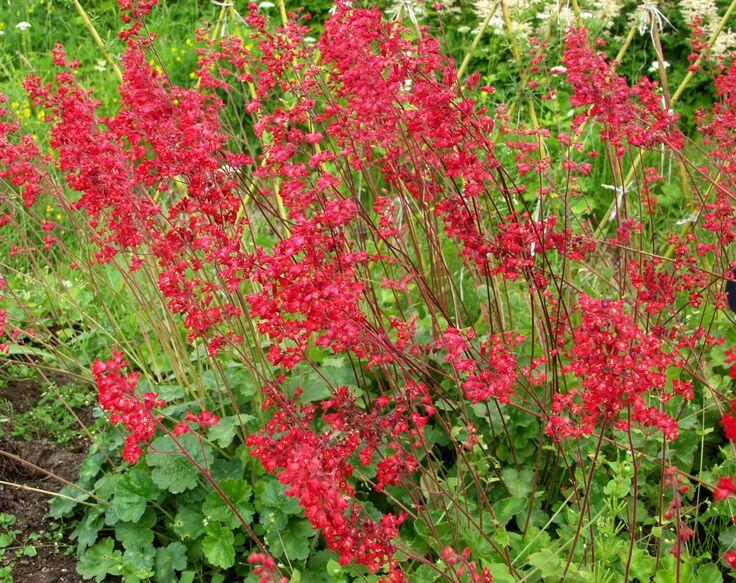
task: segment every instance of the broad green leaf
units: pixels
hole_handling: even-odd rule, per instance
[[[307,558],[309,554],[309,548],[310,538],[315,534],[308,520],[302,520],[292,519],[285,529],[274,529],[268,531],[264,539],[274,557],[278,557],[285,556],[290,561],[299,561]]]
[[[678,567],[678,562],[671,553],[662,557],[659,567],[654,577],[654,583],[681,583],[687,581],[694,581],[693,562],[683,555]]]
[[[333,559],[330,559],[327,564],[326,568],[327,572],[330,577],[338,577],[342,572],[342,566],[338,562]]]
[[[172,527],[175,533],[184,541],[196,539],[203,534],[205,530],[202,513],[190,507],[185,507],[176,514]]]
[[[136,548],[128,550],[123,554],[123,581],[126,583],[138,583],[144,580],[149,580],[154,574],[153,568],[156,552],[153,547],[147,547],[145,548]]]
[[[51,501],[49,515],[53,518],[60,518],[69,516],[78,504],[73,500],[86,501],[89,497],[89,495],[79,491],[78,489],[71,486],[64,486],[59,492],[65,496],[73,499],[56,497]]]
[[[218,523],[213,523],[208,525],[205,537],[202,543],[202,550],[208,562],[214,566],[224,569],[232,567],[235,561],[234,536],[232,530]]]
[[[332,393],[329,385],[306,363],[300,361],[292,370],[286,382],[286,388],[289,395],[293,395],[297,387],[303,391],[299,398],[301,402],[306,403],[322,400],[329,397]]]
[[[148,502],[156,497],[159,491],[146,470],[139,467],[131,470],[120,479],[116,486],[112,504],[119,519],[123,521],[138,521],[144,513]]]
[[[722,546],[727,549],[732,550],[736,547],[736,527],[731,527],[719,533],[719,541]]]
[[[723,576],[717,566],[712,563],[707,563],[698,567],[697,575],[695,581],[697,583],[723,583]]]
[[[49,361],[54,358],[54,355],[46,351],[34,347],[15,344],[10,344],[5,348],[5,353],[12,355],[37,356]]]
[[[151,476],[157,486],[172,493],[177,494],[196,487],[198,482],[198,471],[191,462],[169,436],[163,436],[153,442],[146,457],[146,461],[153,470]],[[194,435],[186,434],[176,438],[192,459],[196,461],[200,466],[204,465],[205,457],[210,458],[212,447],[202,442]]]
[[[118,575],[122,574],[122,553],[118,550],[114,550],[114,540],[108,537],[103,539],[88,549],[81,555],[77,564],[77,571],[83,578],[88,579],[94,578],[99,583],[103,581],[108,574],[113,575]]]
[[[526,497],[531,491],[534,473],[531,469],[518,470],[514,468],[505,468],[501,473],[502,478],[506,486],[509,490],[513,497]]]
[[[507,565],[503,563],[493,563],[490,567],[491,572],[493,575],[493,579],[494,583],[516,583],[517,579],[512,576]]]
[[[178,542],[172,542],[166,547],[159,548],[157,552],[155,565],[156,567],[156,579],[157,583],[171,583],[175,581],[174,571],[181,571],[185,569],[187,565],[186,547],[182,544]]]
[[[113,497],[115,489],[119,480],[123,477],[119,474],[107,473],[95,482],[94,487],[95,493],[102,498],[109,499]]]
[[[301,508],[298,502],[295,498],[286,495],[284,486],[278,482],[275,478],[268,476],[258,481],[255,486],[255,506],[259,513],[259,522],[267,529],[281,529],[285,527],[288,522],[290,515],[301,515]]]
[[[241,414],[240,417],[236,416],[230,416],[221,418],[218,424],[210,428],[208,434],[209,439],[213,441],[223,448],[229,446],[237,434],[240,423],[245,424],[253,419],[253,415]]]
[[[506,526],[511,519],[518,513],[523,511],[527,504],[526,498],[515,497],[511,497],[500,500],[492,505],[497,519],[501,526]]]
[[[536,568],[541,574],[543,578],[548,578],[560,576],[564,567],[564,561],[560,554],[554,552],[553,550],[548,549],[529,555],[528,562]]]
[[[229,478],[219,484],[220,488],[230,502],[246,522],[251,523],[254,511],[250,502],[251,494],[251,486],[246,480]],[[230,507],[217,492],[210,492],[202,506],[202,510],[207,520],[223,522],[234,528],[241,524],[239,519]]]
[[[78,524],[76,528],[72,533],[71,538],[77,540],[79,548],[81,551],[94,544],[97,539],[98,534],[104,525],[104,518],[96,511],[91,511]]]
[[[629,568],[630,577],[637,580],[641,583],[646,583],[650,581],[655,569],[656,560],[639,547],[634,547]],[[625,570],[625,565],[628,558],[628,547],[625,553],[621,554],[622,566]]]
[[[119,522],[115,527],[115,537],[127,550],[134,549],[139,549],[151,545],[154,539],[154,534],[151,528],[138,523],[124,522]]]

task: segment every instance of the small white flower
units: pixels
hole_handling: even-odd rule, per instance
[[[659,71],[659,60],[654,60],[648,69],[649,72],[654,73]],[[665,61],[664,62],[664,66],[665,70],[669,68],[670,66],[669,62]]]
[[[555,74],[563,74],[567,72],[567,68],[563,66],[555,66],[550,69],[550,73]]]
[[[308,36],[307,36],[303,38],[303,42],[306,43],[311,44],[316,42],[316,38]]]
[[[107,62],[103,59],[98,59],[95,68],[98,71],[103,72],[106,70],[106,66]]]
[[[699,217],[699,213],[694,213],[696,214],[691,214],[677,221],[676,225],[683,225],[687,223],[696,223]]]
[[[269,9],[274,7],[274,5],[272,2],[264,1],[258,5],[259,10],[260,9]]]
[[[16,24],[16,28],[22,31],[29,29],[31,26],[30,22],[22,21]]]

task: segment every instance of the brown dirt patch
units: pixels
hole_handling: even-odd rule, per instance
[[[49,473],[73,482],[78,478],[78,470],[86,455],[87,443],[81,438],[73,440],[64,447],[45,439],[26,441],[5,436],[0,438],[0,480],[20,486],[16,487],[0,484],[0,512],[15,515],[16,522],[12,529],[22,531],[16,539],[21,545],[32,533],[38,533],[42,537],[32,543],[37,549],[37,556],[16,558],[12,552],[8,552],[2,565],[13,564],[13,579],[19,583],[27,582],[40,583],[75,583],[83,581],[76,571],[76,558],[64,552],[71,546],[68,540],[43,537],[53,529],[53,523],[45,517],[49,509],[50,494],[26,489],[30,488],[50,492],[57,492],[63,485]],[[22,413],[34,407],[43,392],[34,380],[10,381],[0,392],[0,398],[10,402],[14,414]],[[91,416],[91,411],[82,410],[80,416],[84,419]],[[40,470],[19,460],[38,466]]]

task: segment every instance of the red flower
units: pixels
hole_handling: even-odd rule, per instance
[[[187,433],[191,430],[188,424],[184,422],[181,422],[176,424],[173,430],[174,435],[181,435]]]
[[[728,439],[732,441],[736,441],[736,415],[729,413],[725,413],[722,418],[720,422],[724,430],[725,434]]]
[[[724,561],[728,564],[731,568],[736,569],[736,551],[731,551],[733,552],[725,553],[723,556]]]
[[[716,487],[713,491],[716,502],[719,502],[731,496],[736,496],[736,485],[734,482],[734,476],[729,477],[721,477]]]

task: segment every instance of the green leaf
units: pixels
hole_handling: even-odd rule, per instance
[[[174,442],[170,436],[163,436],[153,442],[146,457],[146,461],[153,470],[151,476],[154,483],[162,489],[177,494],[196,487],[198,482],[198,472],[195,467]],[[176,439],[198,465],[205,465],[205,457],[209,458],[211,454],[211,446],[201,442],[194,434],[185,434]]]
[[[71,486],[65,486],[58,492],[72,499],[56,497],[51,501],[49,515],[53,518],[60,518],[69,516],[78,504],[74,500],[84,501],[89,498],[89,495],[81,492],[76,488]]]
[[[256,484],[256,505],[259,511],[267,507],[278,508],[287,514],[300,514],[301,508],[296,498],[287,495],[285,491],[285,486],[280,483],[277,479],[267,475]]]
[[[128,472],[116,485],[112,505],[120,520],[125,521],[138,521],[144,513],[149,500],[153,500],[158,495],[159,491],[146,470],[138,467]]]
[[[646,583],[651,580],[651,576],[654,572],[656,562],[654,558],[648,555],[645,551],[635,546],[632,553],[631,561],[629,569],[630,577],[637,580],[641,583]],[[626,561],[628,560],[628,550],[621,555],[622,567],[625,568]]]
[[[120,522],[115,526],[115,536],[117,540],[121,542],[126,549],[139,549],[151,545],[154,539],[154,534],[151,528],[138,523]]]
[[[206,534],[202,544],[202,550],[208,562],[214,566],[224,569],[232,567],[235,561],[234,536],[232,530],[218,523],[211,523],[207,528]]]
[[[498,521],[501,526],[506,526],[511,519],[518,513],[523,511],[526,506],[527,502],[526,498],[515,497],[511,497],[500,500],[493,505],[494,512]]]
[[[315,534],[308,520],[302,520],[292,519],[285,529],[278,530],[278,529],[269,530],[264,539],[274,557],[278,557],[285,555],[290,561],[306,559],[309,555],[309,548],[310,538]]]
[[[529,563],[538,569],[543,578],[561,576],[564,565],[563,560],[560,555],[551,550],[547,549],[530,555],[528,559]]]
[[[729,550],[736,546],[736,527],[731,527],[719,533],[719,541],[721,545],[729,549]]]
[[[97,510],[95,510],[86,515],[79,523],[76,528],[71,534],[71,538],[77,540],[80,551],[82,551],[94,543],[97,539],[98,534],[104,524],[104,520]]]
[[[507,565],[503,563],[494,563],[489,566],[492,574],[494,583],[516,583],[517,579],[513,576],[511,574]]]
[[[93,546],[88,549],[81,555],[77,565],[77,571],[83,578],[88,579],[94,578],[99,583],[103,581],[108,574],[113,575],[118,575],[122,574],[122,553],[118,550],[114,550],[114,540],[108,537],[103,539]]]
[[[271,476],[267,476],[257,482],[255,486],[255,506],[259,513],[259,523],[268,529],[281,529],[285,527],[291,515],[301,515],[302,511],[298,501],[293,497],[288,496],[285,492],[285,487],[276,479]]]
[[[12,355],[27,355],[40,357],[46,360],[50,360],[54,358],[54,355],[46,351],[34,347],[15,344],[9,344],[5,349],[5,353]]]
[[[179,536],[181,540],[194,540],[203,534],[205,530],[202,513],[190,507],[185,507],[176,514],[172,527],[175,533]]]
[[[101,498],[108,499],[113,497],[117,483],[121,478],[120,474],[107,473],[95,482],[94,487],[95,493]]]
[[[249,524],[252,520],[254,511],[250,502],[251,494],[251,487],[249,483],[241,479],[228,478],[222,481],[219,485],[222,491],[230,502]],[[236,528],[241,522],[230,507],[217,492],[211,492],[205,500],[202,506],[202,510],[206,518],[211,521],[225,522],[232,528]]]
[[[173,583],[175,579],[174,575],[175,571],[181,571],[185,569],[187,565],[186,547],[182,544],[178,542],[172,542],[166,547],[159,548],[156,557],[156,579],[157,583]]]
[[[123,580],[127,583],[137,583],[145,579],[148,579],[154,575],[153,568],[154,560],[156,552],[152,546],[145,548],[138,548],[127,550],[123,556]]]
[[[697,572],[696,583],[723,583],[723,577],[720,571],[716,565],[712,563],[707,563],[700,566]]]
[[[326,568],[327,572],[330,577],[338,577],[342,572],[342,566],[338,562],[333,559],[330,559],[327,564]]]
[[[685,556],[679,563],[678,569],[678,561],[670,554],[662,557],[661,561],[654,578],[654,583],[677,583],[694,580],[693,565],[692,561],[684,560]]]
[[[256,387],[250,374],[244,369],[240,363],[236,362],[231,362],[225,370],[225,375],[230,386],[235,393],[242,398],[249,398],[256,394]]]
[[[21,553],[25,556],[33,557],[37,555],[37,550],[34,546],[30,545],[27,545],[23,547],[22,546]]]
[[[526,497],[531,491],[534,472],[530,469],[525,469],[520,471],[514,468],[505,468],[501,473],[502,478],[506,486],[514,497]]]
[[[210,428],[208,434],[209,439],[215,442],[221,447],[226,447],[230,445],[237,434],[238,429],[241,423],[245,424],[253,419],[253,415],[241,414],[240,417],[236,416],[230,416],[221,418],[218,424]]]
[[[299,398],[301,402],[306,403],[322,400],[329,397],[332,394],[329,386],[322,377],[313,370],[310,365],[300,361],[292,370],[286,383],[286,388],[289,395],[293,395],[297,387],[303,391]]]

